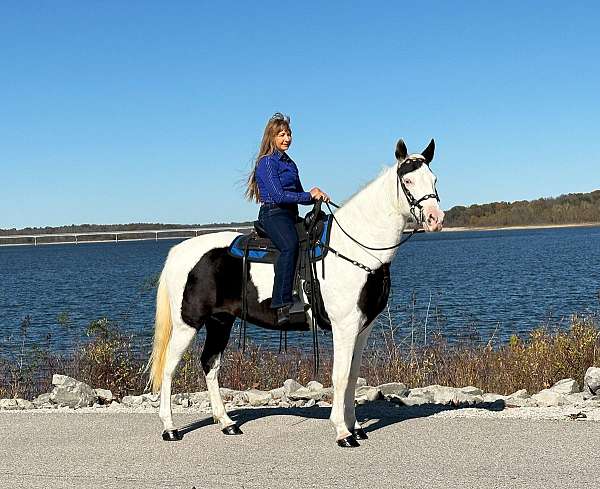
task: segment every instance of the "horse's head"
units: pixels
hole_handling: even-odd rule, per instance
[[[439,205],[439,199],[436,188],[436,178],[429,168],[434,155],[435,145],[433,138],[422,154],[408,154],[405,142],[401,138],[397,144],[395,154],[397,161],[397,174],[399,183],[407,203],[409,212],[426,231],[441,231],[443,223],[444,214]]]

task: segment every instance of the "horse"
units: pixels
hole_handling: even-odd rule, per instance
[[[404,141],[400,138],[395,149],[396,162],[351,198],[334,213],[329,246],[338,253],[328,253],[320,263],[328,272],[319,278],[323,304],[331,323],[334,359],[332,373],[333,397],[330,420],[335,430],[337,444],[342,447],[355,447],[368,436],[356,419],[354,401],[362,354],[375,318],[386,306],[389,294],[389,269],[407,222],[412,218],[429,233],[442,230],[444,214],[440,208],[435,176],[429,168],[436,148],[433,138],[422,153],[408,154]],[[218,232],[189,239],[174,246],[169,252],[158,283],[153,347],[149,362],[151,391],[160,393],[159,415],[164,427],[162,438],[167,441],[181,441],[182,435],[173,424],[171,406],[171,385],[174,371],[196,332],[204,326],[206,333],[201,359],[214,420],[226,435],[238,435],[243,433],[227,413],[219,390],[218,377],[223,352],[226,348],[235,319],[242,315],[242,261],[228,254],[228,246],[240,233]],[[276,330],[277,318],[270,304],[274,278],[273,265],[262,263],[250,263],[247,277],[246,318],[256,325]]]

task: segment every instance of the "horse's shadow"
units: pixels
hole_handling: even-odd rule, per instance
[[[452,411],[469,407],[497,412],[502,411],[505,407],[504,401],[486,402],[473,405],[445,405],[428,403],[416,406],[403,406],[390,401],[380,400],[360,405],[356,407],[357,418],[366,432],[373,432],[388,426],[412,419],[428,417],[446,411]],[[233,410],[228,412],[229,417],[240,427],[247,423],[269,416],[294,416],[306,419],[318,419],[325,420],[329,418],[331,408],[314,406],[307,408],[295,408],[269,407]],[[210,425],[214,424],[212,417],[208,417],[187,425],[178,430],[182,435]]]

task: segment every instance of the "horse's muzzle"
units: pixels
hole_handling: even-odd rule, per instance
[[[425,215],[426,217],[423,223],[423,228],[428,232],[436,232],[441,231],[443,227],[444,213],[441,209],[437,208],[430,209],[426,209]]]

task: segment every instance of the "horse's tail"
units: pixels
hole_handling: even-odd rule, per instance
[[[159,282],[157,293],[155,321],[155,328],[153,348],[149,363],[151,365],[150,370],[150,378],[149,383],[152,387],[152,392],[156,393],[160,390],[162,382],[162,378],[165,365],[167,349],[170,340],[172,329],[172,325],[171,310],[168,291],[166,284],[165,272],[163,269]]]

